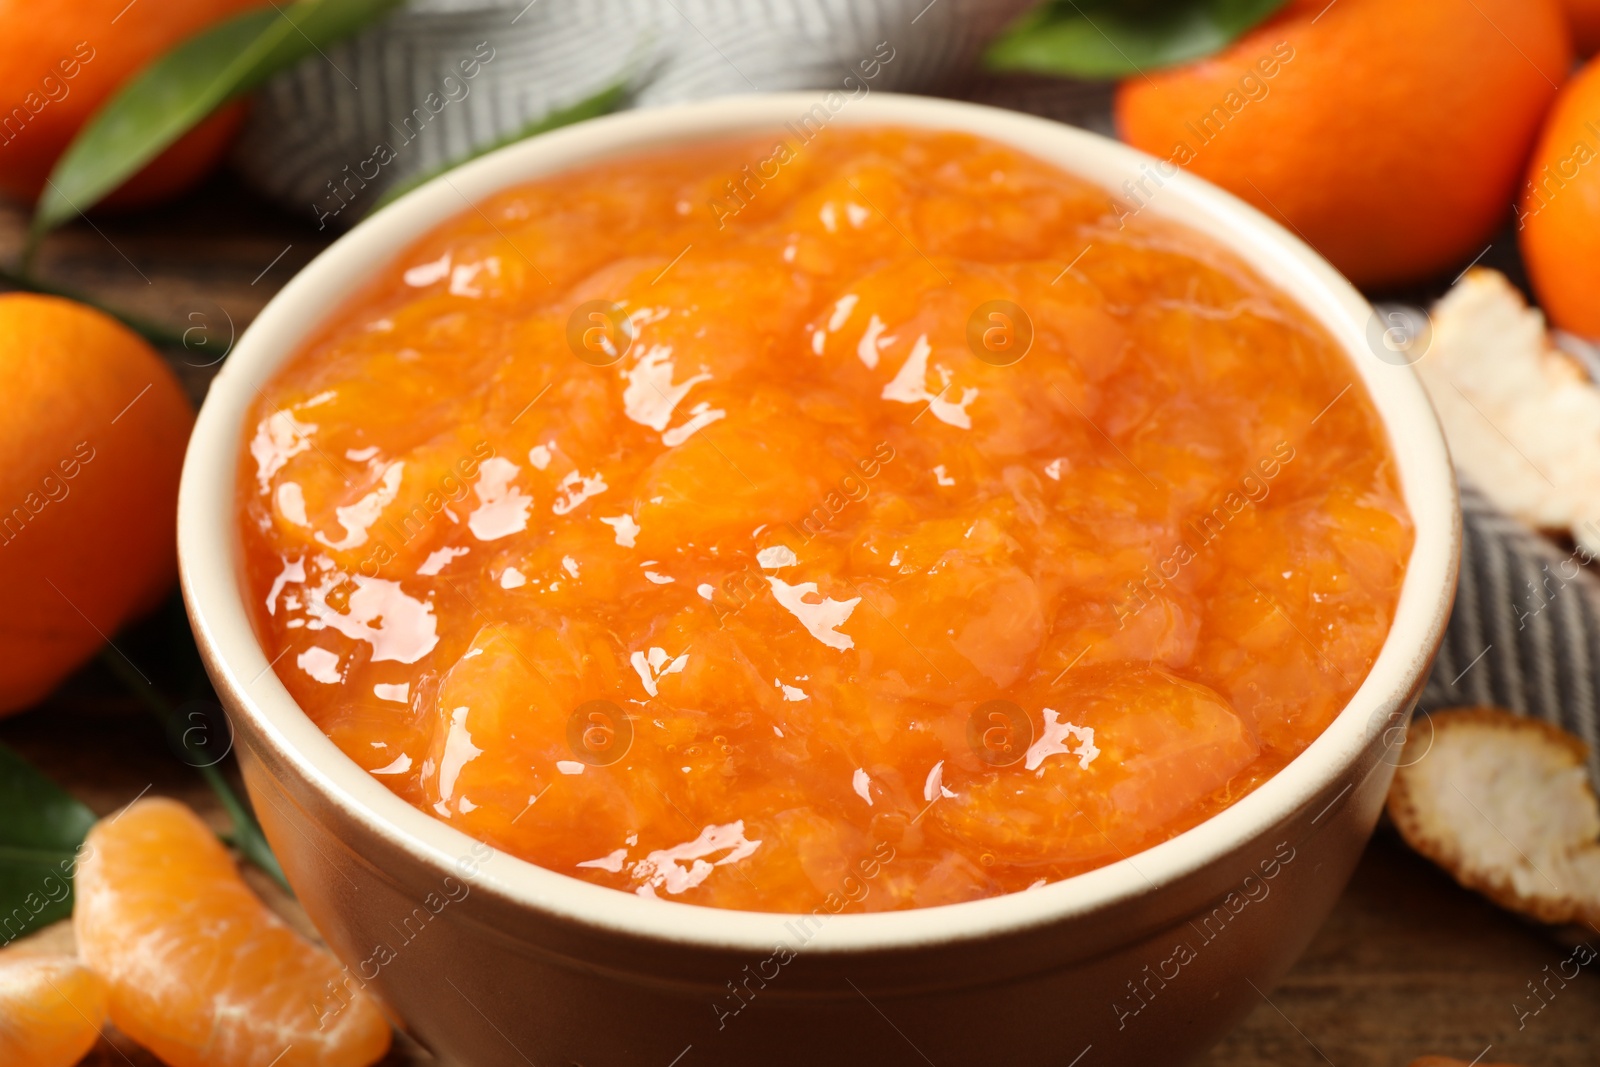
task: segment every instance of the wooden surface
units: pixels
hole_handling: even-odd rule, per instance
[[[1457,886],[1382,827],[1330,919],[1288,977],[1202,1063],[1207,1067],[1400,1067],[1428,1052],[1533,1067],[1591,1067],[1600,1061],[1600,963],[1586,968],[1519,1025],[1519,1013],[1537,1006],[1528,989],[1569,954],[1552,932],[1523,923]],[[197,400],[212,372],[207,366],[281,285],[322,247],[330,236],[261,204],[229,179],[219,178],[180,205],[135,216],[80,222],[51,237],[38,263],[45,279],[189,335],[190,347],[170,349],[171,359]],[[197,775],[176,758],[157,724],[117,688],[97,663],[69,682],[48,704],[0,723],[0,736],[102,814],[146,793],[183,798],[222,829],[227,822]],[[171,649],[183,623],[174,603],[161,616],[117,637],[118,645],[174,697],[182,700],[196,680]],[[85,1063],[98,1067],[155,1065],[156,1061],[114,1033]],[[25,220],[21,211],[0,205],[0,264],[14,264]],[[286,916],[306,929],[292,902],[252,871],[252,881]],[[430,1064],[427,1054],[401,1040],[385,1064]],[[62,923],[29,940],[69,947],[70,927]],[[951,1067],[929,1046],[925,1051],[939,1067]],[[1588,942],[1600,950],[1600,934],[1588,931]]]

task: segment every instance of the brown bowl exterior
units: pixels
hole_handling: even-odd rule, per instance
[[[347,966],[347,990],[333,989],[311,1010],[336,1013],[354,987],[372,991],[444,1064],[466,1067],[689,1065],[941,1064],[1068,1065],[1092,1049],[1094,1065],[1181,1064],[1199,1055],[1252,1010],[1299,956],[1341,893],[1377,822],[1408,713],[1376,737],[1344,779],[1278,825],[1160,892],[1024,931],[887,952],[848,954],[806,950],[822,920],[795,917],[791,938],[765,955],[714,950],[672,941],[649,941],[532,910],[478,883],[495,854],[481,846],[450,864],[426,864],[334,803],[256,728],[235,695],[224,690],[249,791],[269,839],[313,922]]]

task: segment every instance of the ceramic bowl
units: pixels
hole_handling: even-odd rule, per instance
[[[189,447],[180,495],[179,540],[183,589],[200,647],[232,722],[248,788],[267,835],[312,920],[347,967],[344,988],[368,988],[445,1064],[481,1067],[754,1064],[1175,1064],[1199,1054],[1261,1001],[1308,943],[1341,891],[1373,828],[1392,776],[1395,751],[1448,619],[1459,557],[1459,515],[1451,465],[1430,405],[1411,370],[1373,340],[1373,310],[1339,274],[1301,241],[1238,199],[1114,141],[1037,118],[957,102],[874,93],[859,99],[811,93],[738,97],[610,116],[501,149],[419,189],[349,231],[288,283],[246,331],[211,388]],[[1218,240],[1301,303],[1346,349],[1353,377],[1364,382],[1389,432],[1416,539],[1391,631],[1369,675],[1330,727],[1283,771],[1228,809],[1153,849],[1035,891],[922,910],[818,917],[725,911],[639,897],[576,880],[495,851],[404,802],[346,757],[293,702],[259,645],[243,595],[235,487],[245,417],[257,391],[341,303],[421,235],[506,186],[589,163],[703,139],[745,135],[791,136],[787,125],[822,114],[831,125],[891,124],[977,133],[1032,153]],[[332,987],[308,1012],[337,1012],[346,992]]]

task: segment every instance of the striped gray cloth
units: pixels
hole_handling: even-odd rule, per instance
[[[816,88],[959,95],[976,70],[980,48],[1034,0],[414,0],[394,16],[272,80],[257,96],[235,160],[245,179],[272,198],[327,225],[350,224],[388,184],[440,166],[621,81],[632,86],[635,106],[650,106],[738,93]]]
[[[984,44],[1033,0],[415,0],[395,16],[271,81],[258,96],[236,159],[245,178],[270,197],[329,226],[351,225],[388,184],[438,167],[622,80],[634,87],[633,104],[641,107],[751,91],[837,88],[851,92],[865,61],[878,60],[867,88],[958,97],[1041,115],[1110,134],[1110,87],[1054,79],[980,74],[976,59]],[[1600,782],[1595,673],[1600,664],[1600,582],[1566,550],[1496,511],[1481,495],[1464,485],[1465,549],[1457,607],[1421,706],[1496,704],[1562,725],[1591,744],[1591,774]]]
[[[1419,704],[1424,710],[1464,705],[1497,705],[1559,725],[1583,739],[1590,746],[1590,780],[1600,782],[1600,719],[1596,703],[1596,681],[1600,671],[1600,578],[1582,564],[1584,556],[1571,547],[1563,547],[1497,510],[1481,493],[1462,482],[1463,552],[1457,599],[1446,636]]]

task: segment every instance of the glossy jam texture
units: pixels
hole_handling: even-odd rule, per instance
[[[516,187],[440,226],[372,280],[264,389],[243,441],[239,501],[250,594],[267,656],[292,694],[343,751],[407,801],[482,840],[556,871],[620,890],[721,907],[796,912],[901,909],[1020,891],[1137,853],[1226,807],[1285,765],[1327,726],[1370,668],[1388,630],[1413,538],[1386,436],[1360,381],[1328,335],[1288,298],[1212,243],[1023,154],[971,136],[869,129],[710,145],[595,167]]]

